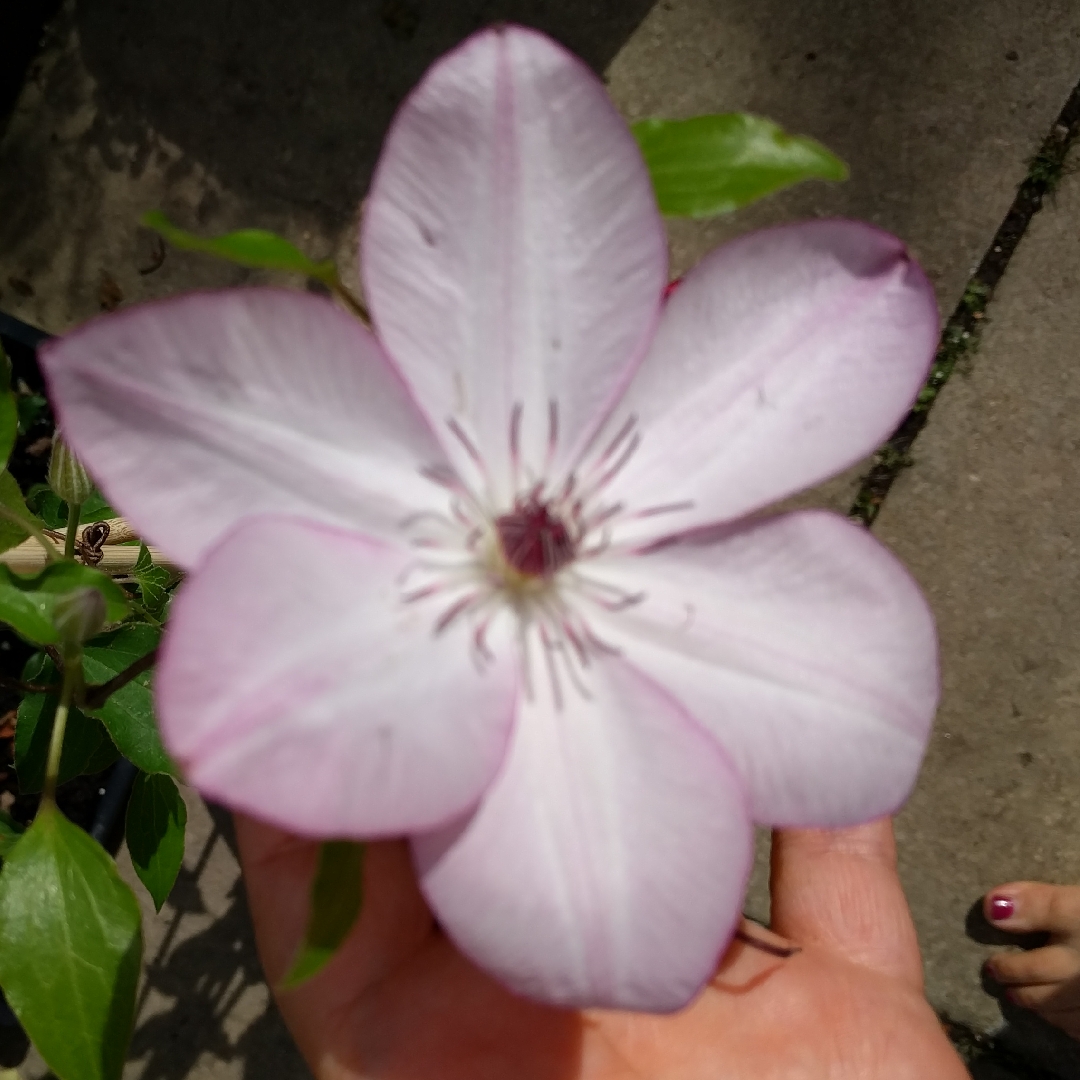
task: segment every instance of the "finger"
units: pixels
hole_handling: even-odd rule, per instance
[[[993,888],[983,899],[984,914],[993,924],[1011,932],[1047,931],[1061,936],[1080,939],[1080,887],[1055,885],[1039,882],[1013,882]]]
[[[1003,985],[1038,984],[1053,984],[1080,978],[1080,953],[1066,945],[1053,945],[1028,952],[996,954],[986,962],[985,968],[992,978]]]
[[[780,830],[773,837],[771,885],[773,929],[801,945],[818,945],[870,969],[902,979],[913,987],[922,989],[922,970],[916,935],[896,869],[896,852],[890,819],[883,819],[869,824],[841,830]]]
[[[403,841],[366,844],[362,885],[363,904],[359,921],[323,971],[296,989],[280,992],[278,985],[291,966],[304,936],[310,912],[310,892],[318,856],[319,842],[296,837],[275,827],[238,814],[235,818],[238,843],[259,954],[269,983],[301,1047],[323,1044],[344,1010],[354,1004],[358,996],[414,955],[432,932],[433,921],[417,887],[407,846]]]

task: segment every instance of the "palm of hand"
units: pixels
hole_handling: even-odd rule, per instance
[[[596,1011],[576,1013],[544,1007],[513,997],[462,957],[436,926],[415,884],[405,844],[371,844],[365,862],[364,914],[340,953],[318,977],[278,999],[284,1017],[318,1080],[507,1080],[782,1080],[964,1080],[967,1076],[922,994],[918,946],[896,874],[891,826],[882,822],[842,832],[792,832],[776,834],[772,885],[774,926],[802,948],[796,955],[782,959],[736,941],[712,982],[690,1007],[671,1017]],[[238,817],[237,830],[259,948],[271,985],[286,971],[302,934],[318,845]],[[754,937],[782,941],[755,927]]]

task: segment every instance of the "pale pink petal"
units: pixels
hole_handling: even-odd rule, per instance
[[[42,349],[41,359],[63,432],[113,505],[133,522],[139,533],[183,566],[193,566],[205,549],[241,518],[258,512],[289,512],[385,535],[409,513],[441,499],[440,491],[418,470],[446,462],[443,453],[375,339],[358,321],[323,298],[296,292],[254,289],[189,295],[98,318]]]
[[[861,459],[884,441],[909,409],[927,373],[937,342],[939,322],[932,287],[899,240],[870,226],[850,221],[822,221],[785,226],[744,236],[707,256],[668,299],[654,343],[608,427],[613,432],[631,415],[636,416],[642,444],[608,489],[610,499],[638,512],[658,505],[691,504],[682,510],[628,520],[615,534],[625,540],[671,534],[693,526],[732,520],[821,481]]]
[[[551,1004],[670,1011],[684,1006],[710,977],[737,922],[751,858],[751,834],[741,783],[713,741],[657,686],[618,657],[600,657],[586,675],[589,699],[563,681],[561,706],[555,702],[542,662],[534,655],[534,700],[523,700],[507,760],[476,813],[462,823],[413,841],[422,887],[442,926],[469,957],[516,992]]]
[[[469,631],[460,620],[435,633],[441,601],[403,602],[402,580],[412,556],[397,548],[327,526],[267,515],[242,522],[215,548],[175,598],[155,684],[163,737],[188,779],[206,796],[301,834],[355,837],[400,834],[437,825],[474,804],[502,761],[512,721],[516,688],[516,659],[506,624],[491,626],[487,643],[495,657],[479,669]]]
[[[939,692],[936,640],[932,616],[920,591],[899,562],[864,529],[834,514],[809,511],[688,536],[646,555],[597,560],[587,575],[643,599],[617,613],[598,609],[590,619],[594,632],[664,687],[719,740],[748,787],[755,822],[781,826],[843,826],[895,811],[911,791],[928,738]]]
[[[521,464],[540,474],[548,454],[551,402],[556,406],[554,469],[571,460],[630,378],[652,335],[666,278],[666,240],[646,170],[633,138],[611,103],[600,80],[573,56],[537,32],[503,25],[477,34],[435,64],[401,109],[385,143],[365,209],[361,248],[365,287],[378,333],[463,470],[480,482],[474,462],[447,424],[452,418],[486,461],[496,499],[509,495],[511,429],[517,427]]]

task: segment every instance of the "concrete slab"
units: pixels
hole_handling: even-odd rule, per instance
[[[924,585],[940,621],[945,701],[916,793],[898,821],[902,868],[924,948],[929,994],[935,1003],[971,1025],[988,1028],[1001,1020],[996,1003],[980,991],[978,969],[989,949],[964,937],[964,921],[970,906],[993,884],[1024,877],[1080,882],[1080,515],[1074,495],[1080,486],[1080,369],[1075,362],[1080,325],[1077,291],[1080,279],[1080,175],[1073,173],[1031,225],[994,299],[983,343],[969,375],[953,376],[914,448],[915,465],[900,477],[874,530],[897,551]]]
[[[209,233],[255,224],[282,232],[315,256],[350,252],[350,222],[393,107],[430,60],[480,24],[500,17],[537,25],[565,41],[607,74],[613,96],[629,118],[749,108],[823,140],[852,164],[853,178],[846,186],[806,185],[725,222],[671,224],[675,268],[681,270],[725,236],[759,225],[805,216],[847,214],[875,220],[906,238],[927,265],[946,311],[954,305],[1043,136],[1076,79],[1080,9],[1065,0],[1030,6],[992,0],[974,9],[962,0],[799,0],[591,0],[589,4],[553,5],[541,0],[470,0],[423,6],[416,0],[323,0],[303,10],[246,0],[162,0],[152,5],[99,0],[67,7],[34,71],[0,147],[0,304],[51,331],[63,331],[107,305],[264,278],[205,258],[173,252],[152,272],[152,237],[136,224],[144,210],[162,207],[181,225]],[[259,988],[229,850],[204,821],[194,850],[211,851],[205,866],[190,862],[178,903],[177,928],[147,975],[151,990],[135,1044],[132,1076],[178,1080],[183,1077],[292,1076],[296,1061]],[[950,992],[970,978],[930,937],[934,986]],[[851,502],[856,471],[811,497],[841,510]],[[938,832],[926,843],[945,860],[957,836]],[[952,917],[952,908],[922,905],[922,923]],[[751,910],[766,912],[759,873]]]

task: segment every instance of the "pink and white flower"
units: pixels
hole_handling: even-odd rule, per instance
[[[266,289],[191,295],[100,318],[45,349],[43,361],[66,437],[139,532],[192,572],[175,601],[156,684],[163,735],[191,782],[208,796],[309,836],[411,836],[421,885],[441,923],[467,955],[518,991],[552,1003],[670,1010],[684,1005],[710,976],[737,922],[751,858],[752,824],[841,826],[895,811],[912,787],[937,699],[936,649],[930,612],[905,570],[863,529],[824,511],[753,517],[757,511],[858,461],[886,436],[914,399],[933,353],[938,323],[931,287],[898,240],[864,224],[827,220],[748,235],[713,252],[665,302],[666,242],[647,174],[633,139],[593,74],[542,35],[506,26],[478,34],[435,65],[401,109],[386,142],[365,212],[361,262],[375,333],[320,297]]]

